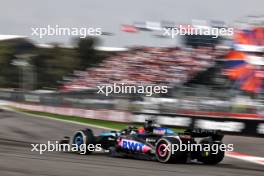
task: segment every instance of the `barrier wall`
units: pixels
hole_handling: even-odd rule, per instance
[[[250,118],[242,117],[244,118],[231,118],[203,116],[179,115],[181,114],[165,114],[147,113],[135,112],[133,121],[139,122],[143,122],[145,119],[152,118],[156,118],[157,120],[160,124],[174,127],[189,128],[198,128],[207,129],[220,130],[224,132],[225,134],[236,135],[251,136],[260,137],[264,137],[264,119]]]
[[[251,136],[260,137],[264,137],[264,119],[251,118],[242,117],[244,118],[230,118],[203,116],[197,116],[177,114],[168,114],[152,113],[148,113],[136,112],[132,113],[124,111],[112,110],[105,109],[91,110],[78,108],[38,105],[18,103],[11,102],[10,105],[14,107],[28,110],[58,114],[62,115],[77,116],[85,118],[106,120],[120,122],[132,122],[143,123],[146,119],[153,118],[157,119],[160,124],[173,127],[188,128],[198,128],[207,129],[222,130],[225,134],[236,135]]]

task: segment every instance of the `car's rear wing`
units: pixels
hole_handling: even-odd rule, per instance
[[[213,141],[220,141],[222,140],[224,136],[220,130],[209,130],[197,128],[193,128],[195,129],[187,129],[184,133],[184,134],[188,134],[195,138],[196,136],[196,138],[211,137]]]

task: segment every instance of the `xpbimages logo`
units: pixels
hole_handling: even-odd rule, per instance
[[[234,32],[234,29],[232,28],[217,28],[211,27],[213,28],[208,27],[200,28],[195,28],[190,25],[185,26],[183,25],[179,25],[179,27],[171,28],[163,28],[164,34],[163,32],[163,36],[165,36],[169,37],[174,38],[179,35],[203,35],[212,36],[212,38],[217,38],[220,36],[233,36]]]
[[[103,94],[106,96],[107,96],[111,94],[142,94],[146,96],[151,96],[154,94],[164,94],[168,93],[168,86],[162,85],[163,86],[157,85],[127,85],[124,83],[113,83],[115,84],[105,85],[101,85],[97,86],[98,90],[97,93],[99,94]]]
[[[39,152],[37,153],[42,154],[45,152],[77,152],[80,154],[86,154],[88,150],[92,152],[95,151],[97,152],[102,151],[101,144],[79,144],[81,145],[73,144],[62,144],[57,141],[54,142],[48,141],[46,145],[45,143],[39,144],[31,144],[31,151],[34,152]]]
[[[163,151],[165,152],[168,151],[172,152],[173,155],[175,153],[173,152],[181,151],[186,152],[184,151],[193,152],[211,152],[212,154],[216,154],[221,151],[224,152],[232,152],[234,149],[234,145],[232,144],[220,144],[216,143],[212,144],[207,143],[203,144],[192,143],[191,144],[189,140],[188,143],[184,143],[180,142],[179,144],[174,144],[166,145]]]
[[[55,26],[49,25],[48,25],[44,27],[32,27],[31,29],[32,33],[31,34],[32,36],[36,36],[40,38],[42,38],[46,36],[79,36],[80,38],[84,38],[88,36],[97,36],[102,35],[102,30],[101,28],[97,28],[89,27],[90,28],[84,27],[79,27],[81,28],[75,27],[62,27],[58,25],[53,25]]]

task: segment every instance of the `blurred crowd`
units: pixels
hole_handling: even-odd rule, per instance
[[[85,71],[76,71],[75,74],[76,77],[64,84],[63,89],[64,90],[68,91],[84,89],[91,89],[95,88],[99,85],[103,84],[124,83],[126,84],[137,85],[164,84],[170,87],[184,83],[194,77],[197,73],[205,70],[214,65],[218,52],[212,51],[215,50],[211,47],[185,48],[145,48],[135,48],[125,52],[120,53],[105,60],[97,67],[90,68]]]

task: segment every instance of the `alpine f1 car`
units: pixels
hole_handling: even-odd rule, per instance
[[[221,150],[215,152],[211,150],[202,150],[212,146],[219,149],[222,144],[223,134],[219,131],[214,130],[192,129],[187,130],[182,133],[176,133],[171,129],[160,126],[152,120],[146,120],[144,126],[139,128],[135,127],[128,127],[120,131],[111,131],[106,133],[102,133],[98,135],[94,135],[92,129],[87,129],[76,131],[72,137],[66,137],[59,143],[64,144],[73,144],[80,146],[83,144],[87,145],[91,144],[95,145],[100,144],[101,148],[112,156],[127,157],[158,161],[162,163],[184,163],[196,161],[206,164],[217,164],[223,160],[225,151]],[[175,150],[175,146],[184,145],[200,144],[201,150]],[[87,150],[86,154],[90,154],[92,152]]]

